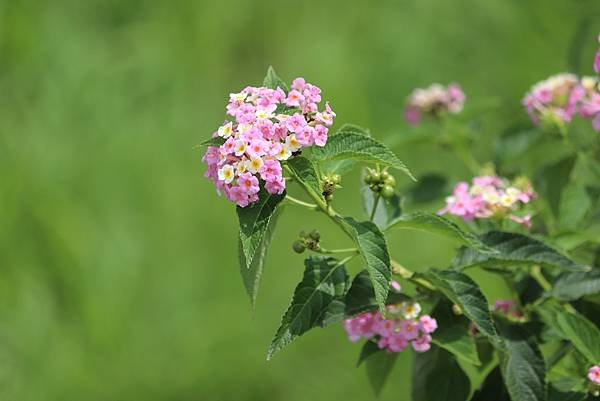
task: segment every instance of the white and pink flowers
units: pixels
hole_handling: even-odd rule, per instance
[[[551,77],[534,85],[524,98],[522,102],[527,112],[534,124],[569,124],[576,115],[592,120],[594,130],[600,132],[600,93],[598,79],[594,77],[585,77],[579,78],[573,74],[563,73]]]
[[[445,87],[439,84],[433,84],[426,89],[418,88],[412,91],[408,99],[404,114],[406,120],[412,125],[418,125],[421,121],[423,115],[428,115],[432,117],[438,117],[446,113],[457,114],[463,109],[465,99],[465,95],[460,86],[456,82]]]
[[[282,174],[281,162],[287,160],[304,147],[326,145],[329,127],[333,124],[336,115],[327,102],[322,111],[318,111],[318,104],[321,100],[320,89],[301,78],[296,78],[292,84],[292,89],[287,95],[281,88],[271,89],[264,87],[247,87],[238,93],[230,94],[230,99],[226,109],[229,116],[233,117],[234,121],[225,121],[213,135],[214,138],[221,137],[226,141],[220,146],[209,146],[203,158],[208,167],[205,176],[213,181],[219,193],[224,192],[227,198],[242,208],[257,201],[261,186],[270,194],[281,194],[285,190],[286,184]]]
[[[495,176],[479,176],[473,178],[472,183],[461,182],[456,185],[452,196],[446,197],[446,206],[437,213],[442,214],[448,213],[460,217],[465,221],[477,219],[501,218],[506,217],[528,228],[531,226],[531,214],[522,215],[514,214],[536,197],[529,181],[523,178],[517,179],[513,184],[505,179]]]
[[[385,349],[391,352],[401,352],[411,345],[416,352],[425,352],[429,350],[432,339],[431,335],[437,328],[437,321],[428,315],[419,316],[422,307],[417,303],[404,302],[398,305],[387,305],[385,317],[379,312],[370,312],[361,314],[353,318],[344,321],[344,327],[351,342],[358,342],[361,338],[376,341],[380,349]]]

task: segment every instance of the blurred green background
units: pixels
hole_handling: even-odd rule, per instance
[[[596,36],[600,30],[600,1],[501,0],[326,1],[152,1],[136,0],[40,1],[2,0],[0,4],[0,400],[16,400],[363,400],[374,399],[363,371],[354,367],[360,346],[348,342],[340,326],[311,332],[267,363],[266,348],[302,272],[302,257],[291,253],[290,245],[300,229],[320,228],[327,244],[344,244],[328,221],[303,210],[288,208],[280,219],[255,314],[251,311],[239,277],[236,254],[236,218],[232,204],[216,197],[213,185],[202,177],[201,150],[193,148],[223,120],[227,95],[249,84],[260,84],[269,63],[287,80],[300,75],[320,86],[338,114],[337,123],[352,122],[371,128],[376,137],[400,136],[410,130],[402,120],[403,101],[412,88],[435,82],[460,81],[472,105],[479,99],[497,98],[499,108],[483,119],[478,157],[487,158],[495,135],[513,124],[528,124],[519,100],[532,83],[565,69],[590,74]],[[412,269],[446,265],[456,245],[423,233],[394,233],[389,243],[394,256]],[[450,154],[421,145],[395,150],[417,175],[438,171],[449,172],[458,180],[469,174]],[[410,352],[403,353],[381,400],[409,400]],[[359,216],[358,173],[352,174],[336,196],[338,210]],[[478,279],[491,299],[507,294],[504,289],[479,274]]]

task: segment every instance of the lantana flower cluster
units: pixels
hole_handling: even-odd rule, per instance
[[[522,102],[532,121],[536,124],[564,125],[570,123],[577,114],[592,121],[593,129],[600,132],[600,89],[597,77],[586,77],[578,78],[575,74],[563,73],[552,76],[534,85],[525,96]]]
[[[520,178],[512,183],[505,179],[492,175],[474,177],[471,184],[464,182],[457,183],[452,196],[446,197],[446,206],[440,210],[439,214],[450,214],[461,217],[465,221],[471,221],[475,219],[501,218],[506,217],[530,229],[531,224],[531,214],[521,216],[515,213],[522,211],[523,207],[536,197],[528,179]]]
[[[305,147],[326,145],[329,128],[332,124],[336,115],[327,102],[321,112],[317,107],[321,100],[321,89],[307,82],[302,78],[295,78],[287,95],[281,88],[273,89],[262,87],[247,87],[238,93],[230,94],[230,100],[226,108],[229,116],[233,117],[233,121],[226,120],[212,136],[224,138],[224,143],[219,146],[209,146],[203,158],[208,166],[205,176],[213,181],[219,193],[224,192],[227,198],[242,208],[258,200],[258,193],[262,185],[269,194],[282,194],[286,186],[282,173],[282,162],[288,159]]]
[[[464,102],[466,97],[460,86],[454,82],[446,87],[438,83],[430,85],[428,88],[418,88],[413,91],[408,98],[404,114],[407,121],[413,125],[418,125],[421,121],[423,115],[434,117],[438,117],[446,113],[457,114],[463,109]]]
[[[421,312],[421,307],[418,303],[404,302],[397,305],[390,305],[386,307],[385,317],[379,311],[364,313],[344,321],[344,326],[350,341],[357,342],[362,338],[376,342],[379,347],[393,353],[401,352],[411,345],[415,352],[427,352],[430,348],[432,339],[431,335],[437,328],[437,323],[435,319],[428,315],[419,316]]]

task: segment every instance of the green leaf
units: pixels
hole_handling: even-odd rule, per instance
[[[281,211],[274,213],[269,222],[267,229],[257,250],[253,261],[248,267],[242,247],[241,240],[238,240],[238,250],[240,270],[246,291],[250,298],[252,309],[254,309],[262,274],[265,264],[267,252],[271,241],[278,215]]]
[[[530,265],[534,264],[563,270],[576,271],[587,271],[591,268],[579,264],[560,253],[555,249],[540,241],[522,234],[494,231],[492,231],[480,237],[481,241],[488,246],[496,250],[498,253],[483,253],[476,250],[462,247],[459,251],[453,262],[453,266],[460,269],[480,265],[506,266],[511,267],[517,265]]]
[[[351,317],[362,313],[375,311],[379,309],[371,279],[367,270],[365,269],[360,272],[353,280],[349,290],[345,297],[345,311],[346,317]],[[390,291],[385,304],[396,304],[410,299],[406,295],[397,293]]]
[[[446,177],[436,174],[430,174],[419,177],[419,181],[401,191],[406,202],[411,204],[420,203],[425,203],[444,198],[451,190],[449,183]]]
[[[559,224],[562,231],[575,231],[583,221],[588,211],[592,205],[592,202],[584,186],[577,182],[571,182],[563,189],[560,196],[559,211]]]
[[[377,352],[371,354],[365,361],[368,380],[376,396],[379,396],[395,364],[398,354],[399,353]]]
[[[334,258],[318,256],[320,257],[310,257],[305,260],[305,269],[303,279],[295,289],[291,304],[283,316],[281,324],[271,343],[268,351],[267,360],[271,359],[275,353],[309,330],[321,324],[331,302],[335,299],[342,297],[346,291],[349,279],[344,265]]]
[[[354,160],[342,159],[327,161],[320,163],[321,169],[327,174],[337,174],[342,175],[352,170],[356,163]]]
[[[416,353],[413,363],[412,384],[412,401],[467,401],[470,393],[470,382],[467,376],[450,353],[434,345],[430,350],[424,353]]]
[[[308,190],[315,196],[324,201],[323,193],[323,185],[321,180],[321,176],[315,164],[310,160],[301,156],[295,156],[287,161],[287,164],[293,172],[294,176],[300,183],[304,187]]]
[[[259,196],[259,201],[244,208],[238,206],[236,209],[240,226],[239,238],[242,246],[242,249],[246,263],[246,268],[250,268],[256,253],[266,232],[271,218],[278,204],[285,196],[285,192],[280,195],[274,195],[270,194],[262,187]]]
[[[395,193],[390,199],[384,199],[382,196],[377,203],[377,208],[374,215],[373,222],[382,230],[384,230],[390,222],[401,215],[400,197]],[[371,189],[367,186],[363,186],[361,189],[363,209],[367,217],[370,217],[375,203],[375,195]]]
[[[332,135],[338,135],[338,134],[347,132],[348,133],[353,133],[362,135],[366,136],[370,136],[370,130],[366,128],[354,124],[348,123],[341,125],[341,127]]]
[[[553,286],[551,294],[557,299],[565,301],[572,301],[587,295],[592,295],[600,293],[600,269],[595,269],[590,272],[582,272],[566,273],[560,276]]]
[[[431,213],[417,212],[415,213],[407,214],[400,216],[389,223],[387,230],[395,228],[404,229],[409,229],[418,230],[435,234],[441,235],[459,242],[466,246],[477,250],[483,253],[496,253],[496,251],[484,243],[472,234],[464,231],[452,222],[441,216]]]
[[[536,307],[535,310],[541,319],[551,330],[551,334],[553,333],[556,337],[568,340],[566,332],[565,334],[558,323],[557,315],[564,313],[564,308],[553,300],[549,300],[541,304]]]
[[[530,337],[520,327],[512,326],[501,330],[503,339],[503,346],[500,352],[500,366],[505,385],[512,401],[547,401],[547,393],[545,375],[545,366],[543,357],[534,339]]]
[[[411,179],[416,180],[412,174],[404,164],[389,148],[372,138],[364,135],[351,132],[342,132],[337,135],[330,137],[327,143],[324,147],[315,147],[312,151],[313,155],[317,160],[324,161],[331,160],[348,159],[370,163],[374,163],[389,167],[395,168],[407,174]]]
[[[371,340],[365,342],[361,350],[357,363],[357,367],[358,367],[367,359],[374,354],[380,352],[384,352],[384,350],[378,346],[376,342],[374,341],[369,341]]]
[[[464,362],[464,359],[457,359],[457,361],[469,378],[471,385],[471,398],[477,392],[482,396],[482,400],[487,400],[483,393],[494,389],[490,389],[490,381],[494,381],[494,371],[497,370],[497,374],[500,387],[503,387],[501,375],[498,367],[499,361],[496,350],[488,340],[481,337],[475,338],[478,356],[481,363],[479,366]]]
[[[470,319],[477,327],[481,333],[495,340],[497,334],[489,310],[488,303],[477,284],[468,276],[462,272],[451,270],[439,270],[431,269],[425,273],[417,275],[424,277],[430,281],[451,301],[460,307],[464,315]]]
[[[548,401],[584,401],[587,397],[587,392],[563,392],[558,390],[551,386],[550,385],[548,395]]]
[[[600,364],[600,330],[595,325],[582,315],[570,313],[566,312],[557,314],[556,319],[559,327],[566,337],[565,339],[570,340],[575,348],[585,356],[591,364]]]
[[[511,401],[504,385],[498,362],[496,362],[494,367],[477,384],[472,381],[472,386],[477,386],[477,390],[473,391],[471,401]]]
[[[211,146],[218,147],[224,144],[226,140],[224,139],[226,138],[218,137],[211,137],[201,142],[198,146]]]
[[[277,89],[277,86],[286,92],[289,92],[289,88],[287,84],[277,75],[273,67],[269,66],[265,77],[263,82],[263,86],[272,89]]]
[[[475,365],[481,365],[474,338],[469,332],[468,324],[465,318],[461,319],[454,315],[448,302],[439,302],[432,313],[438,324],[438,328],[432,335],[432,342],[442,348],[453,354],[458,358],[468,363]]]
[[[389,291],[389,283],[391,279],[390,257],[387,248],[386,240],[384,236],[374,223],[370,222],[358,222],[350,217],[344,217],[342,221],[354,238],[359,250],[363,257],[366,263],[366,269],[373,287],[377,303],[382,311],[383,310]]]

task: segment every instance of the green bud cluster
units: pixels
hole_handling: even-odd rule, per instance
[[[292,246],[294,252],[299,253],[303,253],[307,249],[314,251],[320,251],[320,239],[321,237],[319,231],[313,230],[308,233],[304,231],[300,231],[298,238],[294,242]]]
[[[333,200],[333,194],[336,188],[341,188],[341,176],[338,174],[330,174],[332,175],[327,175],[323,177],[322,182],[323,182],[322,189],[323,189],[322,194],[328,204]]]
[[[373,169],[367,168],[366,173],[363,179],[365,184],[367,184],[371,190],[375,193],[379,194],[385,199],[389,199],[393,197],[395,193],[395,188],[396,182],[394,177],[385,169],[381,171]]]

